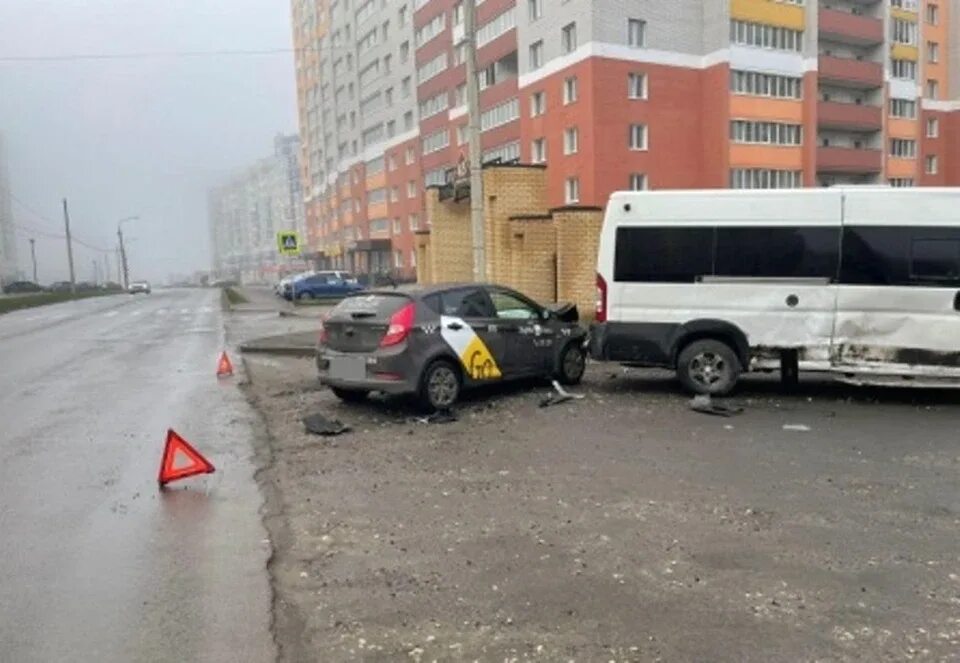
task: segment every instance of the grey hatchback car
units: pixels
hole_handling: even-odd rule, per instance
[[[470,284],[426,287],[407,291],[370,291],[345,298],[323,319],[317,347],[317,365],[321,381],[344,401],[360,401],[371,392],[415,396],[426,409],[445,409],[455,403],[463,389],[519,378],[551,377],[565,384],[577,384],[584,374],[586,357],[586,331],[578,324],[576,307],[568,306],[548,309],[512,289],[495,285]]]

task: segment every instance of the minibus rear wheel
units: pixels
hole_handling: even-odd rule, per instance
[[[707,394],[715,396],[721,396],[729,394],[735,386],[742,370],[741,364],[733,348],[723,341],[712,339],[700,339],[692,342],[683,348],[678,356],[676,369],[679,380],[687,390],[697,394]]]

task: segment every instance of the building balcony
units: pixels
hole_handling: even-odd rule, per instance
[[[823,82],[843,87],[859,89],[876,89],[882,87],[884,83],[883,65],[879,62],[863,61],[826,55],[821,55],[819,59],[818,68],[819,79]]]
[[[848,12],[832,9],[819,9],[819,32],[820,36],[836,42],[860,46],[868,46],[881,44],[885,41],[885,36],[882,19],[853,14]]]
[[[846,173],[850,174],[865,173],[880,173],[882,169],[883,157],[882,151],[878,149],[863,149],[843,147],[817,147],[817,173]]]
[[[817,108],[817,124],[819,128],[865,132],[881,131],[883,122],[883,113],[881,107],[860,104],[820,101]]]

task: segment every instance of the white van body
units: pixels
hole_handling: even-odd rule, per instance
[[[608,205],[600,240],[598,262],[598,321],[593,328],[591,351],[595,358],[637,365],[663,366],[683,370],[677,363],[686,346],[699,339],[714,339],[730,346],[742,371],[778,368],[791,356],[801,370],[827,371],[850,383],[923,386],[960,386],[960,188],[837,187],[824,189],[615,192]],[[701,388],[684,381],[694,391],[716,393],[730,390]]]

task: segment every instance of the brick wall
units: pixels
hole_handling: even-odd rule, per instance
[[[563,302],[572,302],[577,305],[582,319],[592,318],[596,300],[596,264],[603,213],[599,208],[584,208],[568,207],[553,210],[552,214],[556,228],[557,260],[557,300]]]
[[[516,289],[542,303],[556,302],[556,263],[557,247],[556,230],[553,218],[549,215],[513,216],[509,222],[511,239],[509,257],[510,269],[506,279],[497,281]]]
[[[563,207],[548,211],[546,207],[546,172],[543,167],[499,166],[484,169],[485,221],[488,281],[512,287],[543,303],[571,301],[576,304],[583,318],[589,318],[594,310],[596,263],[603,212],[596,207]],[[472,281],[472,243],[469,202],[440,201],[438,189],[429,189],[426,198],[426,214],[431,223],[431,231],[417,234],[418,283],[427,284]]]
[[[509,251],[511,242],[510,216],[545,214],[546,202],[546,169],[542,166],[501,165],[485,167],[484,174],[486,257],[487,281],[502,282],[510,276],[511,266]]]
[[[438,189],[428,189],[426,200],[426,213],[431,225],[430,246],[429,250],[432,268],[430,278],[432,283],[468,282],[473,280],[472,238],[471,233],[469,200],[455,202],[451,200],[440,201]]]

